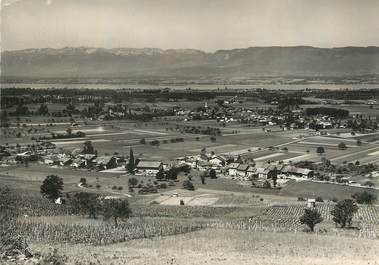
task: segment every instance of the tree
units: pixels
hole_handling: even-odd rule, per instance
[[[72,133],[72,129],[70,127],[66,129],[66,131],[67,135],[71,135]]]
[[[201,182],[204,186],[205,183],[205,174],[200,174]]]
[[[362,185],[370,187],[374,187],[376,185],[371,181],[367,181]]]
[[[42,195],[53,201],[60,197],[61,196],[61,192],[63,189],[63,182],[62,178],[61,178],[56,175],[48,175],[43,182],[43,183],[40,187],[40,191]]]
[[[342,142],[338,144],[338,148],[341,150],[345,150],[347,147],[345,143]]]
[[[357,145],[360,146],[362,145],[362,142],[359,138],[356,142]]]
[[[325,151],[324,147],[320,146],[318,148],[317,146],[316,152],[320,155],[321,155],[326,152]]]
[[[315,201],[318,202],[324,202],[323,198],[321,196],[317,196],[319,197],[316,197]]]
[[[71,205],[74,213],[80,214],[87,215],[91,218],[96,218],[97,214],[97,213],[100,208],[98,197],[99,196],[93,193],[83,192],[79,192],[74,195],[71,200]]]
[[[156,177],[156,179],[159,180],[163,180],[165,176],[164,171],[165,170],[161,169],[157,172]]]
[[[140,140],[140,144],[146,144],[146,142],[145,138],[143,138]]]
[[[342,228],[344,228],[351,225],[352,219],[354,215],[358,210],[358,207],[354,201],[350,199],[346,199],[341,201],[340,201],[335,205],[333,211],[332,209],[331,213],[333,216],[332,220],[338,225]]]
[[[80,184],[84,187],[88,186],[87,185],[87,181],[86,178],[82,177],[81,179],[80,177]]]
[[[127,171],[132,174],[133,172],[134,174],[135,166],[135,161],[133,151],[131,148],[130,151],[129,161],[126,167]]]
[[[324,220],[323,219],[321,215],[318,211],[317,209],[311,209],[307,208],[309,209],[305,209],[304,213],[299,219],[301,224],[305,224],[310,228],[311,232],[314,232],[314,228],[316,224],[320,223]]]
[[[183,188],[188,190],[193,191],[195,190],[194,186],[191,181],[187,180],[186,179],[183,183]]]
[[[266,180],[263,184],[263,188],[265,188],[270,189],[271,187],[271,186],[270,182]]]
[[[135,188],[134,187],[138,184],[138,180],[135,178],[133,177],[129,179],[128,182],[129,187]]]
[[[362,204],[368,204],[370,205],[374,203],[377,199],[376,195],[373,194],[366,191],[362,192],[359,192],[352,195],[352,199],[353,197],[355,199],[357,203]]]
[[[96,152],[93,146],[91,141],[85,141],[83,144],[83,149],[82,153],[85,154],[95,154]]]
[[[113,218],[114,220],[115,227],[119,226],[118,225],[118,219],[121,218],[129,218],[131,211],[128,201],[125,199],[105,199],[103,203],[103,214],[105,219]]]
[[[166,174],[166,178],[169,180],[176,180],[178,175],[178,174],[177,170],[173,167],[169,169]]]
[[[217,178],[215,169],[211,169],[209,172],[209,177],[212,179],[216,179]]]

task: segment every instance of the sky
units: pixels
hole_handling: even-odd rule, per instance
[[[291,46],[306,45],[320,47],[365,46],[379,46],[379,0],[1,0],[1,50],[14,50],[32,48],[57,48],[77,46],[112,48],[126,47],[131,48],[141,48],[150,47],[166,49],[174,48],[178,49],[191,48],[212,52],[221,49],[245,48],[255,46]]]

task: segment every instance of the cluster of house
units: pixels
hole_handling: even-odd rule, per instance
[[[67,166],[75,168],[86,168],[100,170],[112,169],[120,166],[125,162],[125,158],[111,155],[103,156],[98,156],[94,154],[80,154],[74,155],[70,154],[70,155],[63,153],[57,154],[50,154],[42,157],[42,162],[47,165],[52,166]]]
[[[176,164],[186,164],[201,171],[207,171],[214,169],[219,176],[239,180],[266,179],[270,179],[274,177],[278,177],[285,178],[290,177],[313,178],[314,174],[314,171],[309,169],[297,167],[291,164],[277,162],[263,163],[256,163],[252,160],[237,159],[234,157],[227,157],[220,155],[212,155],[208,157],[204,155],[196,155],[190,156],[180,157],[176,159]]]
[[[284,125],[288,117],[288,113],[271,111],[249,109],[238,106],[230,106],[230,104],[223,108],[215,107],[209,107],[206,102],[204,106],[195,111],[191,110],[185,110],[177,107],[174,111],[176,116],[180,117],[185,121],[197,119],[214,119],[221,123],[237,122],[262,126],[269,126]],[[340,125],[334,117],[327,116],[319,117],[311,120],[305,116],[302,109],[291,110],[292,114],[291,123],[285,126],[281,126],[283,130],[301,128],[306,128],[315,127],[324,129],[337,128],[345,128],[346,124]]]
[[[65,166],[75,168],[83,168],[92,169],[100,171],[103,170],[107,170],[120,167],[125,167],[127,163],[127,159],[124,157],[112,155],[102,156],[97,156],[93,154],[87,154],[67,155],[63,153],[59,154],[50,155],[43,157],[42,162],[47,165],[52,166],[57,166],[61,167]],[[160,161],[150,161],[142,160],[137,163],[135,170],[135,175],[151,176],[155,176],[161,169],[166,169],[168,165]]]

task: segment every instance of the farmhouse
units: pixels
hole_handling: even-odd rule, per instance
[[[252,166],[249,166],[246,173],[249,178],[253,177],[256,171],[256,168]]]
[[[77,168],[85,168],[87,165],[87,161],[81,158],[77,158],[73,160],[71,166]]]
[[[309,169],[302,168],[298,168],[294,166],[286,165],[281,171],[283,174],[297,176],[297,177],[312,178],[314,175],[314,171]]]
[[[118,166],[118,161],[116,157],[112,156],[100,156],[95,159],[94,162],[95,163],[97,168],[100,170],[110,169],[115,168]]]
[[[237,168],[238,168],[240,164],[238,163],[231,163],[230,165],[229,163],[227,170],[229,175],[234,176],[238,175],[237,174]]]
[[[154,175],[158,173],[159,171],[163,169],[163,163],[159,161],[141,161],[137,164],[136,169],[137,171],[149,175]]]
[[[273,177],[277,174],[277,170],[276,165],[270,165],[266,167],[263,167],[257,168],[256,172],[254,174],[255,177],[266,179],[269,179]]]
[[[226,159],[222,156],[218,156],[214,157],[210,159],[209,160],[208,162],[213,165],[220,166],[218,167],[225,165],[226,161]]]
[[[245,164],[241,164],[237,167],[236,174],[237,172],[237,176],[242,177],[246,177],[247,175],[247,171],[249,167],[249,165]]]

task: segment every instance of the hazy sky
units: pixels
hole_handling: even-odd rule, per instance
[[[2,0],[1,21],[1,46],[3,50],[50,47],[57,48],[68,46],[115,47],[154,47],[166,49],[171,48],[191,48],[209,51],[254,46],[282,46],[309,45],[323,47],[350,46],[379,46],[379,0]]]

